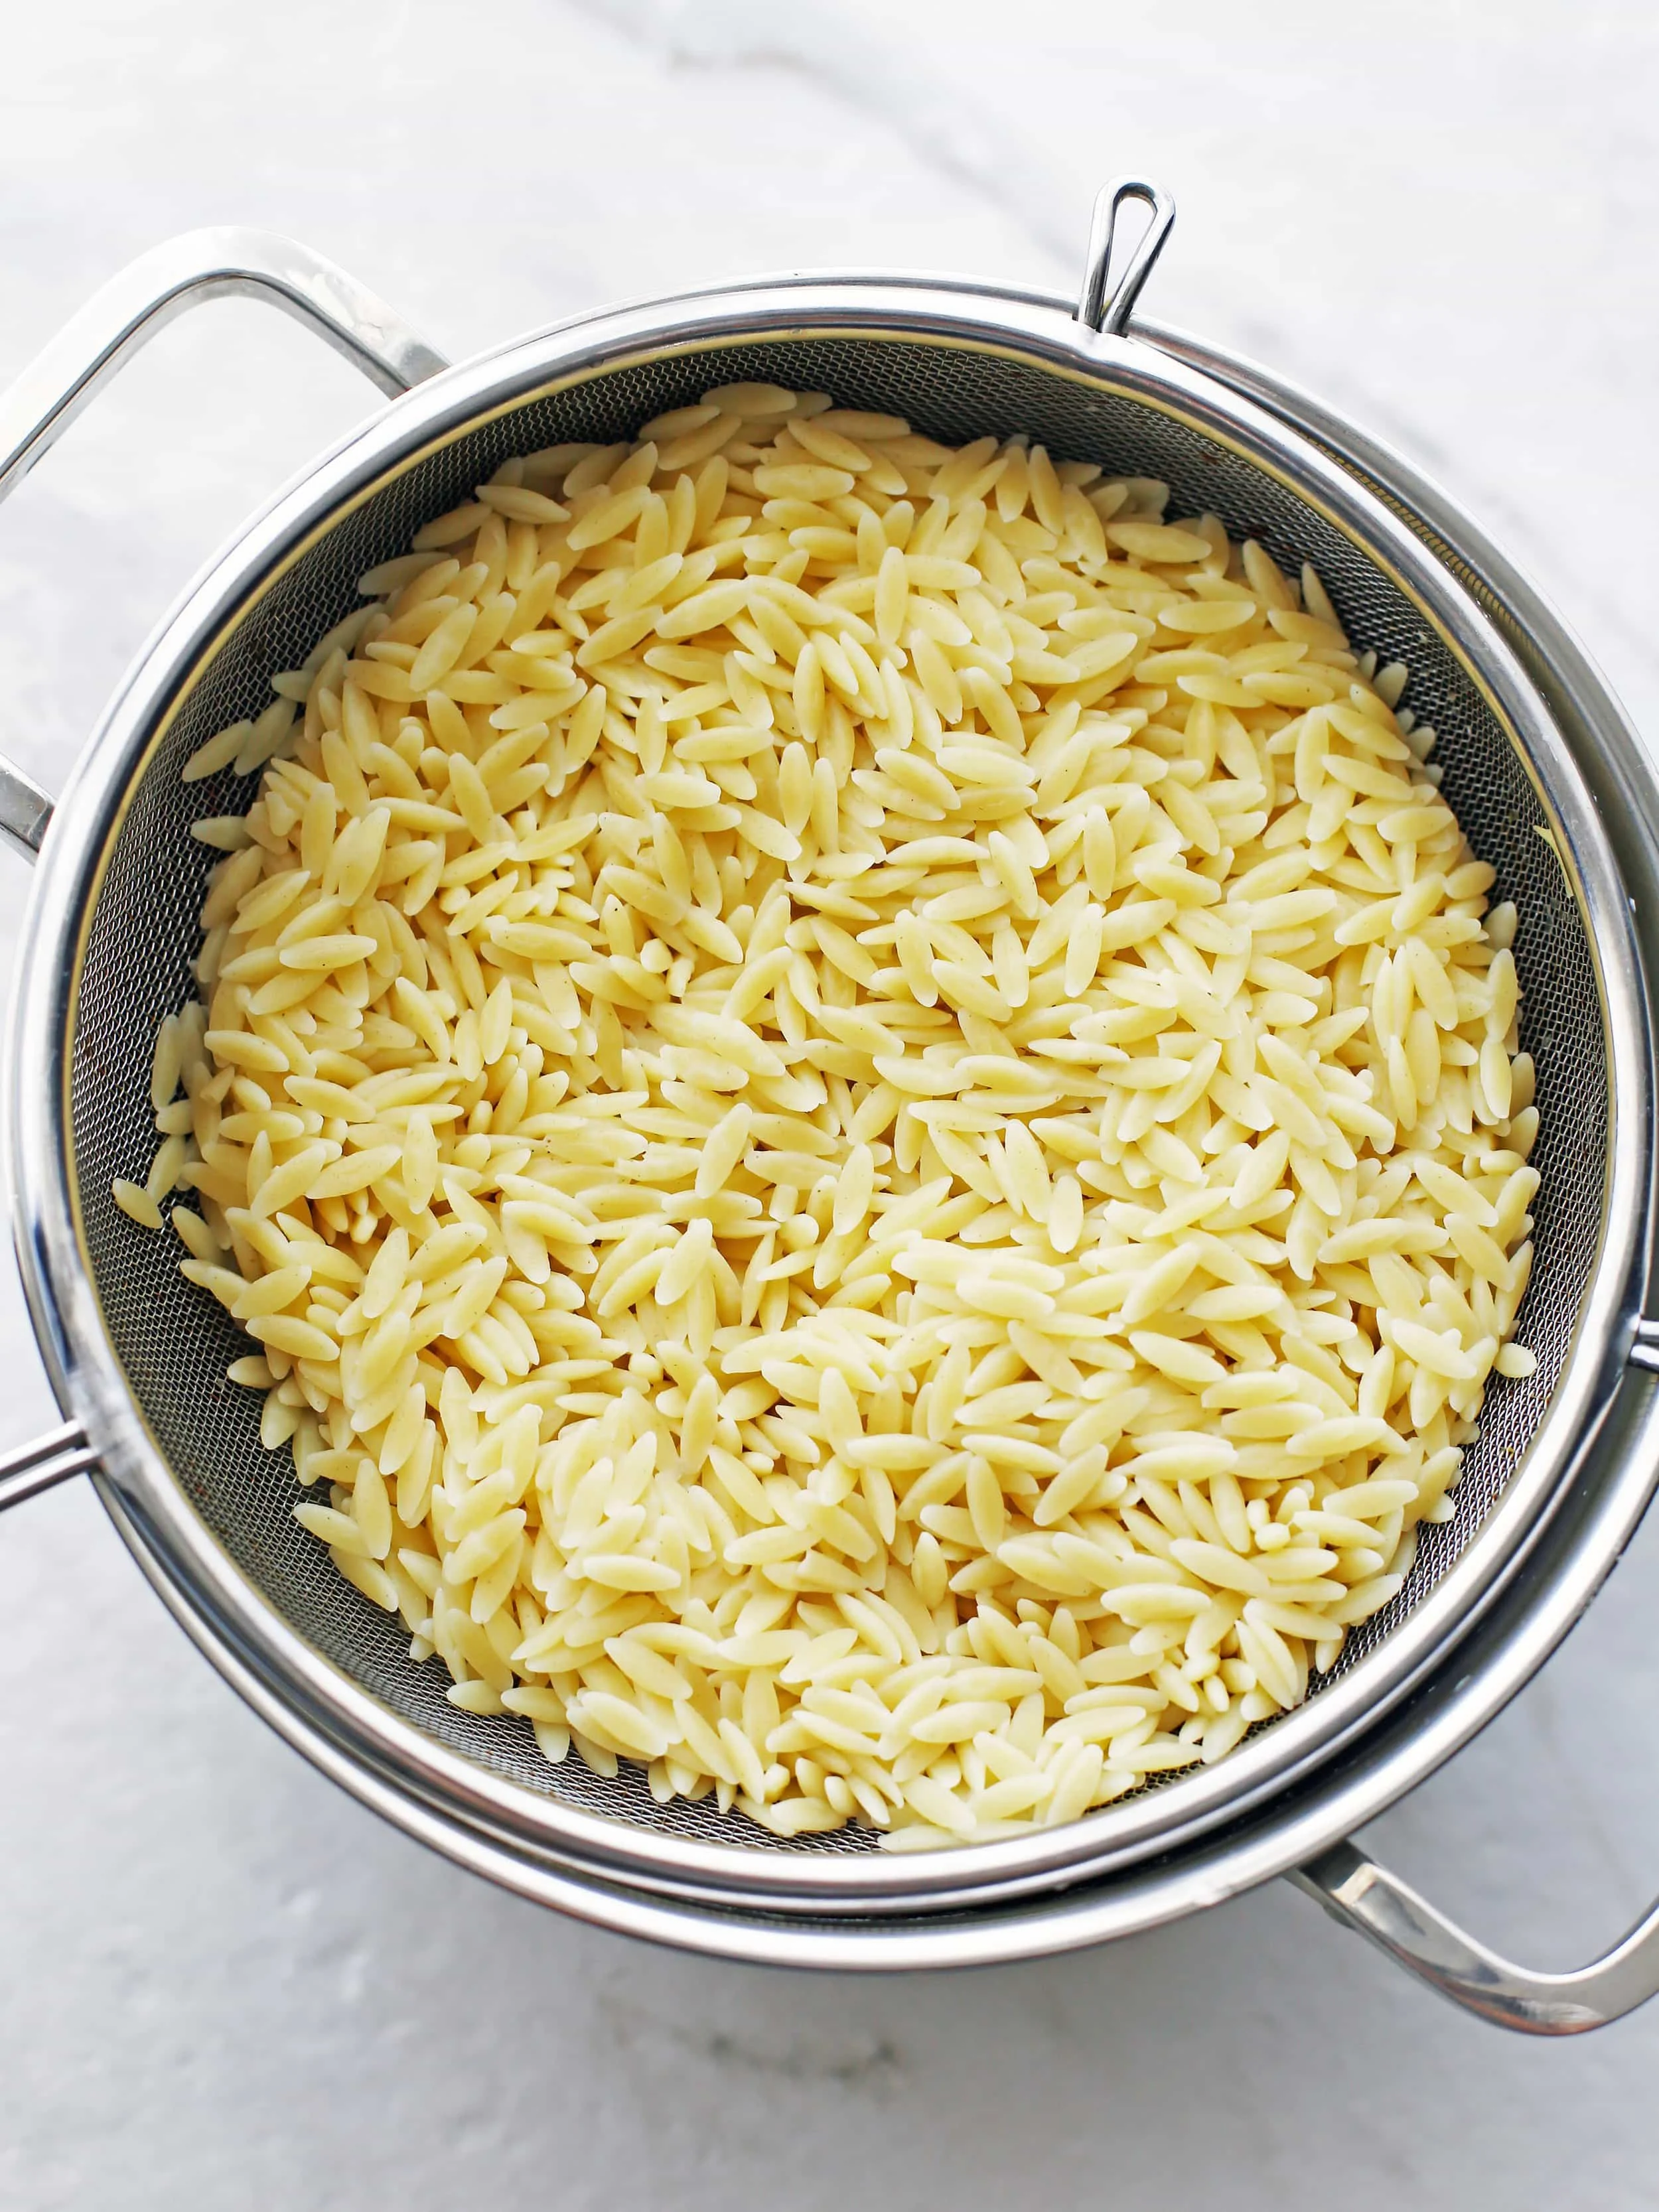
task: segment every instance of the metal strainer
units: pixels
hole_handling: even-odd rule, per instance
[[[1649,911],[1659,794],[1606,692],[1498,556],[1404,466],[1295,393],[1166,332],[1126,337],[1127,318],[1174,216],[1164,194],[1127,179],[1103,193],[1079,313],[1060,301],[929,277],[787,277],[604,313],[451,370],[342,272],[286,243],[250,232],[204,232],[145,258],[99,295],[0,405],[0,492],[21,474],[118,360],[183,306],[229,290],[274,298],[403,398],[320,461],[240,534],[143,650],[58,806],[0,763],[0,830],[43,863],[29,918],[13,1055],[12,1170],[23,1279],[67,1426],[0,1466],[0,1505],[84,1468],[159,1592],[216,1664],[292,1742],[405,1829],[514,1888],[609,1924],[738,1957],[872,1967],[1011,1957],[1140,1928],[1290,1868],[1465,2002],[1534,2027],[1592,2026],[1659,1985],[1635,1954],[1558,1990],[1495,1962],[1337,1840],[1429,1771],[1520,1686],[1613,1561],[1655,1480],[1646,1401],[1623,1389],[1649,1270],[1654,1087],[1638,921]],[[611,441],[715,384],[750,378],[830,391],[841,404],[897,412],[948,443],[1023,429],[1057,454],[1170,482],[1175,513],[1211,510],[1289,563],[1314,562],[1356,641],[1411,668],[1407,704],[1438,730],[1446,797],[1522,918],[1516,950],[1540,1116],[1535,1269],[1520,1330],[1539,1357],[1534,1377],[1493,1382],[1450,1522],[1427,1531],[1411,1579],[1300,1710],[1265,1726],[1218,1767],[1177,1775],[1066,1827],[994,1844],[894,1858],[860,1829],[781,1843],[711,1803],[657,1805],[639,1776],[547,1765],[523,1722],[468,1715],[294,1521],[292,1466],[258,1445],[258,1400],[224,1380],[244,1341],[216,1303],[178,1276],[171,1241],[135,1231],[109,1194],[153,1146],[148,1072],[155,1024],[185,998],[209,853],[186,834],[198,814],[245,808],[251,782],[182,786],[179,769],[206,736],[266,702],[270,682],[356,604],[356,580],[515,453],[572,438]],[[1153,218],[1121,279],[1109,291],[1114,216],[1132,198]]]

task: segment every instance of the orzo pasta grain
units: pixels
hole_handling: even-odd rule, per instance
[[[785,1834],[863,1820],[913,1843],[1072,1819],[1165,1771],[1224,1756],[1253,1723],[1291,1706],[1409,1570],[1418,1523],[1443,1516],[1489,1373],[1528,1371],[1510,1333],[1530,1264],[1532,1067],[1516,1051],[1513,922],[1437,789],[1431,735],[1398,708],[1406,674],[1351,647],[1312,573],[1293,580],[1208,516],[1166,521],[1164,488],[988,438],[952,452],[890,418],[757,384],[716,390],[616,447],[563,447],[517,459],[362,584],[372,605],[323,641],[264,714],[209,740],[185,775],[260,775],[253,804],[198,825],[222,860],[204,905],[199,996],[161,1026],[153,1084],[161,1151],[116,1200],[139,1225],[172,1217],[185,1267],[258,1342],[231,1373],[264,1395],[264,1442],[294,1448],[304,1523],[473,1712],[526,1715],[549,1758],[644,1761],[658,1796],[709,1793]]]

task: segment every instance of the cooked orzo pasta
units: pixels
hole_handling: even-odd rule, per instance
[[[252,805],[196,826],[224,854],[204,905],[199,999],[162,1025],[154,1065],[160,1152],[118,1202],[153,1228],[170,1195],[185,1267],[259,1342],[230,1372],[264,1395],[264,1441],[294,1449],[305,1523],[352,1583],[448,1668],[457,1705],[527,1716],[548,1758],[645,1761],[656,1795],[717,1796],[785,1834],[862,1820],[913,1843],[1072,1819],[1165,1771],[1223,1757],[1253,1724],[1293,1705],[1408,1571],[1419,1522],[1443,1517],[1489,1374],[1530,1367],[1509,1335],[1528,1271],[1532,1067],[1516,1056],[1513,922],[1437,791],[1431,733],[1398,709],[1407,672],[1355,651],[1310,571],[1294,582],[1209,516],[1166,522],[1164,488],[990,438],[952,452],[889,418],[756,385],[720,389],[611,448],[566,446],[517,459],[362,584],[370,603],[276,683],[271,708],[204,745],[185,775],[261,775]]]

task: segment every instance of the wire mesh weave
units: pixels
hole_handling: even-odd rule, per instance
[[[1024,430],[1056,456],[1170,482],[1172,514],[1218,512],[1233,537],[1258,537],[1285,566],[1314,562],[1357,645],[1411,667],[1407,704],[1439,732],[1445,797],[1522,917],[1515,951],[1524,994],[1522,1042],[1535,1058],[1540,1124],[1535,1266],[1521,1326],[1539,1366],[1527,1381],[1493,1380],[1450,1522],[1426,1530],[1413,1576],[1395,1602],[1351,1636],[1337,1672],[1350,1668],[1423,1598],[1471,1542],[1530,1440],[1573,1337],[1601,1237],[1607,1137],[1607,1053],[1581,906],[1540,827],[1545,815],[1522,758],[1449,647],[1381,567],[1274,477],[1194,427],[1111,386],[1060,378],[1038,364],[886,333],[759,341],[653,356],[522,404],[457,436],[388,480],[278,577],[181,690],[122,820],[88,927],[72,1044],[70,1106],[77,1201],[106,1323],[132,1389],[181,1486],[242,1571],[308,1643],[417,1729],[537,1795],[680,1837],[804,1854],[868,1850],[873,1839],[860,1830],[782,1843],[712,1803],[656,1805],[635,1770],[604,1783],[574,1759],[556,1770],[542,1760],[526,1723],[472,1716],[447,1703],[441,1663],[412,1664],[403,1631],[344,1583],[290,1512],[297,1494],[289,1454],[260,1448],[258,1396],[227,1382],[225,1366],[248,1346],[214,1300],[179,1277],[177,1241],[138,1231],[112,1204],[111,1178],[142,1173],[154,1147],[148,1076],[156,1024],[187,997],[205,878],[216,857],[187,834],[197,817],[244,809],[254,790],[227,772],[208,785],[181,785],[180,765],[206,736],[267,703],[271,673],[299,664],[321,634],[357,605],[356,580],[513,455],[568,439],[616,441],[714,384],[752,378],[831,392],[840,404],[904,413],[919,429],[949,443]]]

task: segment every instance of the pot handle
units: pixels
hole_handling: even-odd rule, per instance
[[[3,499],[123,362],[175,317],[204,301],[231,295],[263,299],[311,328],[389,395],[397,395],[445,369],[449,364],[382,301],[328,259],[276,234],[238,226],[200,229],[166,242],[139,258],[103,286],[0,397],[0,499]],[[38,852],[51,817],[52,800],[31,778],[0,757],[0,839],[31,860]]]
[[[1544,1974],[1517,1966],[1470,1936],[1392,1873],[1345,1841],[1327,1850],[1288,1877],[1342,1924],[1361,1934],[1450,2001],[1498,2026],[1541,2037],[1581,2033],[1618,2020],[1659,1992],[1659,1902],[1607,1954],[1578,1972]]]

